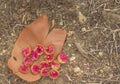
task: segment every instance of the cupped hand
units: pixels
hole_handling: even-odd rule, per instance
[[[24,47],[26,46],[30,46],[32,48],[36,48],[34,47],[38,44],[46,45],[49,44],[49,43],[54,45],[55,46],[55,50],[54,55],[56,56],[61,52],[66,36],[66,31],[62,29],[58,28],[60,29],[54,29],[49,33],[48,34],[49,30],[49,26],[48,19],[47,15],[44,15],[40,17],[36,20],[24,28],[20,34],[14,45],[10,59],[8,61],[8,66],[13,72],[15,74],[21,78],[29,82],[35,81],[41,78],[41,74],[33,75],[29,69],[29,72],[26,74],[24,74],[19,71],[19,68],[22,63],[23,59],[23,56],[21,52]]]

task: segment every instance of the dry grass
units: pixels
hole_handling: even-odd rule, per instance
[[[120,1],[118,0],[21,0],[0,0],[0,12],[1,10],[0,17],[0,84],[119,84],[120,82]],[[68,34],[65,45],[63,49],[63,52],[65,52],[69,55],[70,61],[68,64],[62,66],[61,72],[61,76],[56,80],[52,80],[48,78],[43,78],[37,81],[32,83],[28,83],[13,74],[6,64],[8,59],[10,58],[10,56],[14,43],[23,27],[31,22],[44,13],[47,13],[49,16],[49,20],[51,25],[51,29],[55,27],[61,27],[67,30]],[[86,21],[82,21],[80,17],[81,17],[79,13],[81,13]]]

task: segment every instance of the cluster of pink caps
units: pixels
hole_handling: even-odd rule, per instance
[[[55,49],[54,45],[50,44],[51,45],[45,46],[45,47],[40,44],[34,49],[31,49],[29,46],[24,48],[22,51],[22,53],[24,57],[22,65],[20,67],[20,72],[25,74],[29,72],[30,70],[32,74],[36,75],[40,74],[43,77],[48,76],[53,79],[55,79],[59,77],[59,71],[58,71],[60,67],[60,65],[66,63],[68,60],[67,55],[63,53],[61,53],[57,56],[58,57],[54,56]]]

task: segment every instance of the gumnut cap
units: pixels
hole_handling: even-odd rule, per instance
[[[45,68],[44,68],[42,69],[41,70],[41,76],[48,76],[49,74],[49,69]]]
[[[45,68],[50,68],[50,66],[48,62],[44,61],[42,61],[42,63],[41,61],[39,65],[40,69]]]
[[[47,55],[45,58],[46,61],[48,62],[52,62],[54,59],[54,55]]]
[[[59,72],[56,70],[52,69],[49,73],[49,77],[52,79],[57,79],[59,76]]]
[[[22,54],[25,56],[29,56],[31,52],[31,48],[29,47],[25,47],[24,49],[23,47]]]
[[[38,57],[39,57],[37,52],[33,50],[31,52],[31,58],[33,61],[38,59]]]
[[[60,63],[56,61],[52,61],[50,64],[52,69],[56,69],[56,70],[60,68]]]
[[[35,49],[38,54],[38,55],[42,55],[44,51],[44,47],[40,44],[38,44],[36,48],[37,49]]]
[[[58,60],[60,63],[64,63],[68,62],[68,58],[66,54],[62,53],[58,55]]]
[[[24,74],[28,72],[28,67],[24,66],[26,65],[21,65],[19,69],[21,73],[25,73]]]
[[[32,73],[36,75],[37,74],[39,74],[40,70],[39,66],[35,64],[31,66],[31,69]]]
[[[32,61],[30,57],[25,57],[23,61],[23,64],[28,67],[32,65],[33,62]]]
[[[46,46],[45,49],[45,53],[48,55],[50,55],[54,53],[55,52],[55,48],[54,45],[51,44],[51,45]]]

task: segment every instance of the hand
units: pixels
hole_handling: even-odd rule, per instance
[[[42,16],[24,28],[20,34],[16,42],[15,43],[12,53],[12,54],[9,60],[8,61],[8,66],[13,72],[13,73],[17,75],[21,78],[25,80],[30,82],[35,81],[41,78],[40,74],[36,75],[33,75],[30,70],[29,73],[25,74],[21,73],[19,70],[20,65],[21,65],[23,60],[23,56],[21,52],[24,47],[26,46],[30,46],[31,48],[35,48],[36,45],[40,43],[40,44],[44,45],[48,45],[46,44],[50,43],[54,44],[56,50],[55,51],[54,55],[56,56],[61,52],[66,36],[66,31],[61,29],[53,29],[48,35],[49,29],[48,17],[45,15],[44,15]]]

